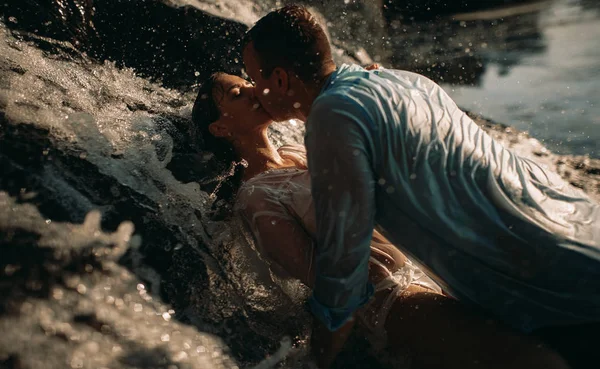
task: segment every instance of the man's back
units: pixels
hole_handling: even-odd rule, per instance
[[[519,329],[528,330],[549,324],[570,323],[598,319],[600,315],[600,208],[579,191],[572,188],[555,174],[505,149],[482,130],[433,82],[417,74],[394,70],[364,71],[361,67],[344,65],[332,77],[315,102],[307,123],[307,145],[311,175],[322,176],[335,148],[318,148],[314,136],[331,134],[340,137],[327,145],[352,147],[362,175],[370,175],[371,183],[364,186],[374,194],[372,203],[355,198],[353,207],[367,213],[366,208],[372,207],[375,220],[389,239],[422,264],[458,299],[485,307]],[[350,179],[341,172],[327,180],[330,196],[341,196],[336,190]],[[313,193],[326,191],[318,185],[327,181],[313,181]],[[317,212],[326,213],[335,208],[317,205]],[[345,233],[352,233],[350,222],[346,220]],[[344,243],[351,247],[353,242],[346,237]],[[336,215],[320,214],[322,219]],[[343,123],[327,121],[339,118]]]

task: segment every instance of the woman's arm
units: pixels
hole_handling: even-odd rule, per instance
[[[278,199],[276,186],[254,182],[248,182],[239,192],[235,207],[237,215],[242,219],[252,234],[261,257],[276,265],[285,272],[286,276],[298,279],[303,283],[312,288],[314,281],[314,274],[311,269],[313,262],[313,242],[309,235],[298,221]]]
[[[277,264],[282,268],[293,278],[299,279],[303,283],[312,288],[314,281],[314,274],[312,268],[314,251],[312,240],[296,220],[290,217],[284,217],[276,215],[263,215],[254,217],[253,226],[253,231],[264,257]]]
[[[290,215],[282,204],[272,199],[271,193],[264,186],[254,186],[252,190],[237,199],[244,204],[238,207],[238,213],[249,227],[262,257],[277,265],[284,270],[287,276],[298,279],[303,283],[312,288],[314,283],[314,247],[313,240],[296,218]],[[386,277],[388,272],[393,272],[405,265],[406,257],[382,235],[374,230],[371,245],[371,256],[384,265],[386,270],[381,269],[379,265],[369,263],[369,278],[374,284]]]

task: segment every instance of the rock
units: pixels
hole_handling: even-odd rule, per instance
[[[129,222],[121,223],[114,234],[100,231],[100,212],[88,213],[83,225],[61,223],[44,218],[32,204],[21,203],[4,192],[0,192],[0,251],[3,256],[0,261],[0,362],[5,368],[129,368],[133,367],[156,368],[186,368],[211,369],[236,367],[223,342],[214,336],[175,321],[175,312],[151,296],[142,282],[126,268],[115,263],[132,242],[133,225]]]
[[[386,18],[398,18],[399,16],[406,19],[432,19],[437,17],[452,14],[470,12],[516,4],[530,2],[530,0],[495,0],[479,1],[459,0],[455,1],[439,0],[384,0],[383,7]]]
[[[71,50],[69,43],[29,35],[30,41],[14,38],[0,24],[0,169],[0,189],[16,200],[36,207],[43,218],[55,222],[82,223],[91,210],[100,210],[102,230],[115,231],[124,219],[134,224],[142,246],[128,250],[119,260],[120,265],[135,273],[152,299],[168,301],[176,312],[173,318],[223,339],[235,359],[246,366],[259,362],[271,352],[275,351],[284,335],[295,337],[308,318],[295,319],[284,297],[272,299],[277,293],[260,292],[271,299],[246,299],[244,294],[264,288],[252,279],[242,283],[236,278],[248,279],[243,273],[229,273],[231,248],[225,248],[232,236],[227,223],[211,220],[209,216],[212,200],[207,193],[211,185],[178,182],[167,167],[175,154],[194,151],[193,137],[184,137],[182,126],[188,125],[194,94],[169,90],[134,75],[131,70],[116,68],[113,63],[99,64],[84,55],[64,54],[63,49]],[[33,328],[20,321],[12,329],[8,338],[20,331],[26,332]],[[7,353],[1,359],[11,363],[26,351],[22,347],[17,356]],[[76,344],[66,343],[64,350],[76,350]],[[50,46],[42,51],[37,47],[41,41]],[[58,310],[71,308],[61,305],[52,305]],[[203,172],[204,180],[215,173]],[[16,221],[28,222],[24,218],[16,216]],[[34,237],[29,248],[37,247]],[[52,363],[48,368],[63,368]],[[284,317],[274,312],[276,306]]]
[[[16,23],[6,22],[11,28],[62,41],[68,41],[97,60],[110,60],[121,66],[133,67],[140,75],[161,82],[167,87],[188,88],[216,70],[239,74],[241,70],[241,54],[237,43],[247,29],[247,25],[210,14],[190,6],[177,6],[168,1],[104,1],[82,0],[37,0],[33,1],[7,0],[1,9],[5,19],[12,18],[21,19]],[[40,42],[41,47],[49,46]],[[229,48],[222,47],[230,44]],[[22,37],[28,38],[26,33]]]

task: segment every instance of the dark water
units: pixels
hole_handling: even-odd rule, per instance
[[[555,0],[520,4],[495,10],[463,14],[427,22],[418,22],[408,19],[392,21],[394,53],[393,63],[397,66],[419,71],[437,80],[460,106],[499,122],[511,125],[526,131],[543,142],[552,151],[563,154],[580,154],[600,158],[600,1],[566,0]]]

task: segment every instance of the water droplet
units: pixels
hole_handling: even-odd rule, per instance
[[[18,270],[20,269],[20,266],[12,265],[10,264],[5,267],[4,272],[7,276],[11,276],[13,274]]]
[[[46,224],[50,224],[51,222],[51,220],[50,219],[46,219],[45,222]]]
[[[260,106],[258,103],[255,103],[252,108],[253,111],[258,109]]]
[[[79,368],[83,368],[83,360],[80,358],[73,358],[70,363],[70,367],[78,369]]]
[[[18,23],[17,18],[11,16],[11,17],[8,18],[9,22],[16,23],[14,24]]]
[[[45,155],[45,156],[49,154],[49,149],[44,149],[43,151],[43,155]]]
[[[266,96],[267,95],[271,92],[270,91],[268,88],[265,88],[262,93]]]
[[[81,159],[85,159],[87,157],[87,153],[83,152],[82,153],[81,152],[79,156],[80,158]]]
[[[200,74],[200,72],[196,71],[195,70],[194,74],[197,78]]]
[[[414,173],[412,173],[409,178],[412,180],[416,179],[417,177],[418,176]]]
[[[61,300],[64,295],[64,294],[62,290],[58,288],[54,288],[52,291],[52,297],[57,300]]]
[[[277,221],[276,223],[276,220],[272,220],[271,223],[272,225],[276,225]]]
[[[85,285],[81,284],[79,284],[76,289],[77,289],[77,292],[81,294],[85,294],[87,291],[87,289]]]
[[[203,346],[197,346],[196,351],[199,353],[205,353],[207,351],[205,347]]]
[[[386,182],[387,181],[383,178],[381,178],[378,180],[378,184],[380,185],[384,185]]]
[[[188,354],[184,351],[181,351],[179,352],[173,356],[173,360],[177,362],[182,361],[188,358]]]
[[[164,342],[169,342],[170,340],[170,335],[168,334],[163,334],[161,337],[161,341]]]
[[[166,312],[162,314],[162,318],[166,321],[169,321],[171,319],[171,315],[167,312]]]
[[[301,104],[299,102],[295,102],[293,105],[293,107],[297,109],[301,107]]]
[[[139,303],[135,303],[137,304],[134,304],[134,311],[137,312],[141,312],[143,310],[143,306]]]

